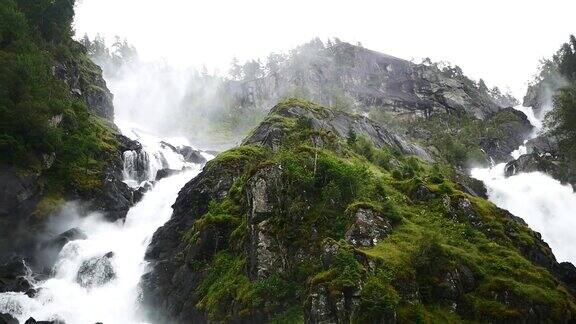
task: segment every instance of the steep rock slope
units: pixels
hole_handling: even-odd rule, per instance
[[[153,320],[182,323],[222,321],[240,323],[267,322],[439,322],[479,321],[488,322],[536,322],[552,320],[566,323],[575,321],[574,268],[571,264],[558,264],[547,245],[519,219],[474,194],[463,175],[455,173],[451,168],[409,155],[415,153],[428,160],[424,151],[366,119],[327,109],[308,102],[289,100],[276,105],[263,123],[238,147],[223,153],[207,164],[202,173],[183,187],[175,204],[172,219],[156,232],[146,255],[153,270],[142,278],[143,298]]]
[[[343,42],[328,47],[312,42],[301,47],[288,63],[283,64],[263,78],[241,82],[230,82],[229,89],[241,105],[254,105],[276,101],[283,96],[295,92],[320,103],[330,106],[339,106],[348,105],[358,109],[367,111],[370,107],[380,107],[396,115],[420,115],[427,116],[436,112],[459,114],[466,112],[483,119],[501,108],[488,93],[479,90],[474,82],[465,77],[459,69],[447,69],[443,71],[435,65],[418,64]]]

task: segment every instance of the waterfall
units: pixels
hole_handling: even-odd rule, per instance
[[[472,170],[471,175],[475,178],[483,181],[487,187],[489,199],[497,205],[524,219],[529,226],[534,230],[541,233],[543,238],[550,246],[558,261],[568,261],[576,264],[576,242],[573,238],[576,225],[576,195],[571,186],[562,184],[546,174],[539,172],[522,173],[509,177],[505,177],[505,162],[489,168],[477,168]],[[536,137],[543,127],[542,120],[536,118],[531,108],[525,107],[515,107],[525,113],[535,129],[533,133],[529,135],[528,139]],[[525,143],[511,154],[515,159],[523,154],[527,154]]]
[[[40,320],[61,320],[68,324],[78,324],[102,322],[108,324],[142,323],[138,286],[140,278],[146,271],[145,252],[154,232],[171,217],[173,204],[181,187],[200,172],[202,165],[186,162],[184,158],[165,145],[152,134],[131,128],[123,128],[123,132],[131,137],[139,140],[142,145],[142,151],[129,151],[124,154],[124,173],[126,183],[135,188],[144,184],[155,182],[152,187],[144,196],[142,200],[130,209],[124,222],[120,221],[114,223],[106,222],[99,213],[92,213],[86,217],[79,218],[75,224],[69,224],[84,232],[87,238],[83,240],[75,240],[66,244],[60,252],[51,278],[33,284],[38,293],[33,298],[23,293],[10,292],[0,294],[0,313],[10,313],[23,324],[30,316]],[[155,181],[156,171],[162,168],[166,168],[183,171],[172,176]],[[73,205],[65,207],[73,209]]]

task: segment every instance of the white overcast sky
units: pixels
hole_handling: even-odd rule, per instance
[[[78,0],[75,27],[78,35],[99,33],[110,39],[117,34],[136,46],[141,57],[146,60],[163,59],[172,64],[182,66],[206,66],[226,72],[231,58],[235,56],[242,60],[267,56],[271,52],[283,52],[317,36],[324,40],[333,36],[352,43],[360,41],[365,47],[402,58],[419,60],[425,56],[437,61],[444,60],[461,66],[466,74],[475,79],[484,78],[489,86],[510,87],[519,100],[523,96],[527,80],[534,74],[540,58],[548,57],[566,41],[570,33],[576,33],[576,0],[490,0],[476,1],[454,0],[349,1],[331,0],[246,0],[240,1],[206,0],[202,1],[182,0]]]

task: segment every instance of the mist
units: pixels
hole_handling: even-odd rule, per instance
[[[360,42],[368,48],[402,58],[418,60],[429,56],[433,61],[447,60],[462,67],[473,79],[484,78],[490,87],[497,86],[502,89],[509,87],[518,99],[524,95],[527,80],[535,73],[539,60],[550,55],[550,49],[558,48],[574,29],[572,13],[576,10],[576,4],[568,1],[554,0],[543,5],[541,1],[504,2],[492,0],[473,5],[456,0],[442,0],[434,3],[418,0],[382,3],[364,0],[353,4],[345,1],[315,1],[311,3],[298,0],[277,6],[261,0],[250,0],[239,3],[226,1],[198,2],[170,0],[163,7],[152,1],[121,0],[83,0],[77,7],[75,28],[79,38],[86,33],[92,38],[99,33],[111,41],[115,35],[127,38],[138,48],[143,59],[147,61],[165,60],[174,66],[185,67],[206,65],[211,72],[217,69],[226,74],[232,57],[236,57],[241,61],[259,58],[263,61],[270,52],[285,52],[317,36],[324,40],[332,36],[353,43]]]

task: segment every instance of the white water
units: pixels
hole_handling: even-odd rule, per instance
[[[505,162],[490,168],[478,168],[472,170],[472,176],[484,182],[487,188],[490,200],[500,207],[508,210],[517,216],[522,217],[532,229],[542,234],[543,240],[549,244],[558,261],[568,261],[576,264],[576,195],[571,186],[562,184],[548,175],[539,172],[521,173],[507,178],[504,176]],[[528,117],[535,129],[528,139],[534,138],[543,127],[542,121],[534,116],[531,108],[523,107],[516,107],[516,109],[523,111]],[[527,153],[526,145],[522,145],[511,154],[515,158]]]
[[[23,293],[8,293],[0,294],[0,313],[10,313],[23,323],[30,317],[40,320],[50,320],[59,319],[68,324],[81,324],[101,322],[108,324],[142,323],[138,301],[138,285],[140,278],[146,271],[145,252],[153,233],[171,217],[173,204],[181,187],[199,172],[202,166],[188,163],[180,156],[167,147],[159,144],[159,140],[150,134],[135,130],[124,128],[125,134],[137,138],[142,144],[151,161],[147,180],[153,179],[156,170],[164,166],[173,169],[189,168],[186,171],[159,181],[146,193],[141,201],[129,210],[125,222],[110,223],[103,220],[100,214],[94,213],[70,226],[82,229],[89,237],[85,240],[76,240],[65,245],[58,257],[54,277],[34,285],[40,290],[36,298],[30,298]],[[94,257],[100,257],[109,252],[115,253],[110,260],[116,277],[103,285],[90,288],[83,287],[77,283],[77,275],[82,263]],[[126,182],[132,186],[137,186],[137,181],[127,177]],[[128,165],[126,175],[134,174]],[[127,159],[126,164],[131,164]]]

